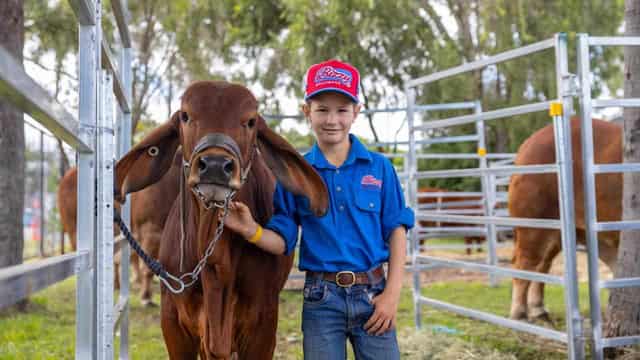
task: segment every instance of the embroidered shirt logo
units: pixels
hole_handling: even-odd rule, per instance
[[[376,188],[381,189],[382,185],[382,180],[377,179],[372,175],[364,175],[361,181],[361,184],[363,188]]]
[[[349,71],[342,69],[337,69],[331,66],[325,66],[318,70],[315,76],[314,81],[316,85],[323,82],[336,82],[341,84],[347,87],[351,87],[352,79],[352,75]]]

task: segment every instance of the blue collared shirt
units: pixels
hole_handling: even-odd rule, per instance
[[[387,261],[389,257],[389,238],[393,230],[402,225],[408,229],[414,226],[414,212],[406,207],[401,186],[394,168],[389,160],[380,154],[368,151],[355,136],[349,135],[351,145],[348,157],[342,165],[337,168],[328,162],[316,144],[304,158],[318,171],[329,191],[329,209],[323,217],[317,217],[311,214],[307,197],[293,195],[278,183],[274,195],[274,215],[265,227],[280,234],[286,242],[286,253],[290,254],[296,246],[299,225],[302,229],[299,259],[299,269],[322,272],[351,271],[367,271]]]

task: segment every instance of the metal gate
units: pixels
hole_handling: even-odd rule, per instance
[[[406,85],[406,94],[408,101],[408,117],[410,130],[409,170],[411,185],[408,189],[412,207],[417,210],[416,184],[420,178],[479,176],[487,184],[490,175],[505,175],[529,173],[557,173],[560,204],[560,220],[440,214],[432,211],[417,211],[416,220],[440,221],[497,226],[520,226],[555,229],[560,230],[565,264],[564,277],[504,268],[489,264],[483,264],[419,255],[416,232],[412,231],[410,236],[413,249],[413,283],[416,327],[421,327],[421,306],[425,305],[517,330],[534,334],[566,343],[570,360],[583,358],[584,346],[581,336],[582,319],[578,310],[578,299],[575,254],[576,249],[570,136],[569,127],[569,117],[572,112],[571,77],[568,70],[566,34],[557,34],[553,38],[509,51],[416,79],[409,80]],[[417,151],[416,132],[432,129],[474,123],[540,111],[546,111],[551,108],[556,140],[556,163],[544,165],[512,166],[501,166],[470,169],[438,171],[418,171],[416,157]],[[449,77],[480,69],[484,67],[545,50],[554,48],[557,100],[540,102],[474,114],[415,124],[415,111],[416,87]],[[567,332],[563,332],[432,299],[422,295],[419,276],[422,269],[427,270],[432,266],[461,268],[493,275],[507,276],[564,286]],[[484,150],[479,148],[479,153],[484,154]]]
[[[113,341],[115,324],[120,320],[120,358],[128,358],[128,246],[123,244],[122,286],[118,302],[114,307],[113,262],[114,241],[113,234],[113,180],[116,151],[114,123],[115,105],[117,105],[119,148],[116,154],[123,154],[131,145],[131,68],[132,52],[128,24],[129,18],[126,5],[123,0],[110,0],[117,25],[122,46],[120,59],[117,63],[102,33],[102,0],[69,0],[79,22],[79,50],[78,61],[79,83],[79,107],[78,120],[26,74],[21,65],[4,49],[0,47],[0,95],[78,151],[78,212],[77,227],[78,243],[76,253],[53,257],[39,262],[19,265],[0,270],[0,307],[12,304],[35,292],[77,274],[76,321],[76,359],[114,359]],[[128,221],[128,207],[124,207],[123,216]]]
[[[578,34],[578,72],[581,86],[580,95],[583,166],[585,222],[586,229],[585,233],[588,247],[589,281],[590,309],[593,342],[592,355],[594,359],[603,359],[603,349],[609,347],[616,347],[640,343],[640,336],[634,336],[603,338],[602,333],[602,321],[600,291],[605,289],[640,286],[640,278],[621,278],[604,281],[599,281],[598,262],[598,232],[605,231],[640,230],[640,220],[634,220],[607,222],[597,221],[595,178],[596,174],[640,171],[640,163],[599,164],[595,164],[594,159],[592,116],[592,108],[619,107],[640,107],[640,99],[624,99],[600,100],[591,98],[591,85],[590,46],[640,46],[640,37],[591,37],[586,34]]]

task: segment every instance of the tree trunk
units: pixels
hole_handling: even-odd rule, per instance
[[[23,224],[22,220],[24,201],[24,131],[23,114],[16,109],[13,105],[0,98],[0,147],[0,205],[0,258],[0,268],[21,263],[23,254],[24,241],[23,236]],[[0,4],[0,44],[21,63],[24,38],[23,0],[2,0]]]
[[[608,337],[636,335],[640,333],[640,288],[629,288],[611,289],[604,331],[604,336]],[[640,231],[622,231],[618,255],[618,259],[615,278],[640,277]],[[627,107],[624,111],[624,162],[640,162],[640,109]],[[640,220],[640,173],[625,173],[623,185],[623,220]],[[624,51],[625,69],[625,79],[624,88],[625,98],[640,98],[640,47],[625,47]],[[640,3],[636,0],[625,0],[625,19],[627,36],[640,36]],[[605,353],[608,358],[612,358],[620,354],[620,349],[606,349]]]

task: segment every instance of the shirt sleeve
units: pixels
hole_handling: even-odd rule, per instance
[[[414,226],[415,218],[413,210],[407,207],[405,203],[403,191],[394,167],[388,159],[384,159],[384,168],[382,196],[382,225],[383,237],[387,243],[391,234],[396,228],[402,225],[408,230]]]
[[[285,240],[285,255],[291,254],[296,245],[298,234],[298,225],[299,223],[294,195],[282,187],[282,185],[278,182],[273,196],[274,214],[264,228],[266,228],[279,234]]]

